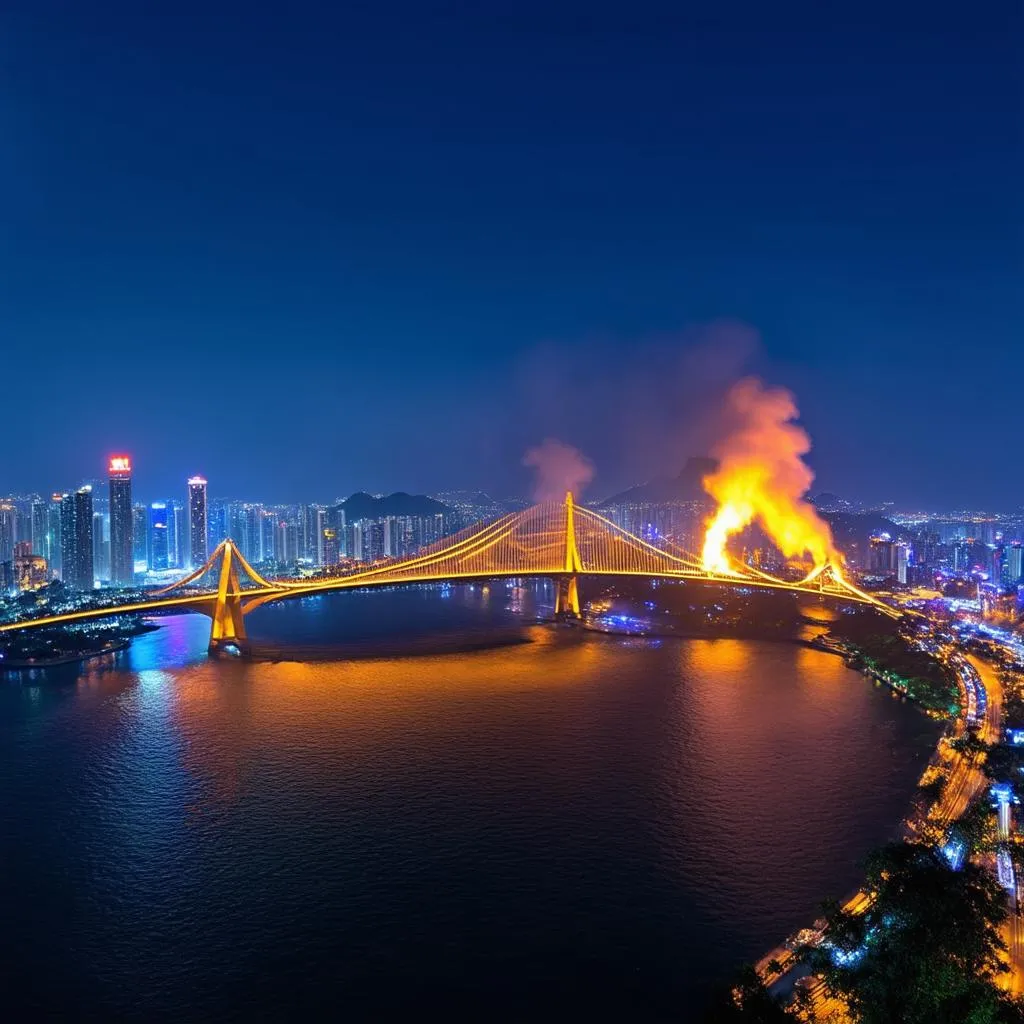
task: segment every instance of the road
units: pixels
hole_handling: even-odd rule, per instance
[[[1021,887],[1018,881],[1017,889],[1012,898],[1011,915],[1003,930],[1002,936],[1007,946],[1010,971],[1002,980],[1003,988],[1015,995],[1024,995],[1024,920],[1017,912],[1022,896]],[[989,703],[986,719],[980,734],[988,742],[997,742],[1002,739],[1001,728],[1002,688],[996,671],[990,663],[971,654],[966,658],[978,674],[987,692]],[[1006,841],[1011,838],[1012,830],[1011,815],[1013,809],[1006,805],[1006,809],[999,814],[999,831],[1001,840]]]
[[[986,790],[988,781],[973,759],[967,758],[952,749],[947,740],[942,740],[937,753],[949,772],[942,798],[929,810],[929,822],[943,832],[969,808]],[[979,738],[989,744],[1002,740],[1002,690],[997,673],[989,663],[973,655],[967,656],[950,649],[943,653],[958,673],[965,673],[960,683],[966,697],[969,687],[979,683],[984,687],[985,709],[977,730]],[[1004,930],[1003,938],[1007,945],[1010,970],[1003,980],[1003,987],[1014,994],[1024,994],[1024,921],[1014,910]],[[756,966],[761,978],[769,985],[779,981],[798,964],[797,957],[784,945],[764,957]],[[812,982],[808,988],[811,999],[811,1020],[845,1020],[845,1006],[830,998],[821,982]],[[862,914],[870,905],[871,899],[866,893],[859,892],[845,904],[844,910]],[[966,733],[966,724],[962,716],[956,724],[953,736],[960,737]],[[1009,814],[1002,814],[1000,821],[1008,839],[1011,828]],[[782,969],[773,972],[768,965],[774,958]]]
[[[954,751],[944,739],[940,744],[940,755],[948,768],[948,777],[942,798],[929,810],[929,821],[943,829],[963,815],[988,784],[985,776],[972,760]],[[979,738],[988,743],[997,742],[1001,737],[1001,721],[1002,695],[998,677],[986,663],[972,656],[967,657],[955,653],[947,656],[956,671],[973,672],[985,688],[986,698],[986,710],[978,729]],[[961,718],[954,729],[954,738],[962,737],[967,730]]]

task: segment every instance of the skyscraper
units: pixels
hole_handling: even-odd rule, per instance
[[[148,561],[150,571],[159,571],[166,570],[169,566],[169,523],[167,505],[161,502],[154,502],[150,507],[150,519]]]
[[[325,527],[323,534],[323,565],[329,567],[333,567],[337,565],[339,561],[339,554],[336,531],[329,527]]]
[[[989,581],[996,586],[1000,586],[1002,582],[1002,569],[1003,549],[997,546],[993,546],[989,554],[989,564],[988,569]]]
[[[214,549],[229,536],[229,527],[228,508],[225,502],[218,500],[208,502],[207,513],[207,539],[208,551]]]
[[[110,581],[113,586],[127,586],[133,584],[135,558],[133,546],[134,529],[131,490],[131,459],[125,455],[113,455],[109,461],[110,552]]]
[[[1024,580],[1024,547],[1019,543],[1015,543],[1006,547],[1006,574],[1008,583],[1012,586],[1016,586]]]
[[[9,501],[0,501],[0,562],[12,561],[13,557],[15,538],[16,511],[13,503]]]
[[[93,577],[97,580],[109,582],[110,574],[109,517],[98,511],[94,510],[92,520]]]
[[[61,530],[63,581],[70,590],[92,590],[95,582],[93,550],[93,504],[91,487],[84,487],[72,494],[63,495],[61,502]]]
[[[40,499],[33,501],[31,511],[32,545],[32,553],[49,560],[47,505]]]
[[[149,524],[147,507],[141,504],[135,504],[132,509],[133,521],[133,565],[144,565],[149,569]]]
[[[186,568],[188,562],[189,552],[188,536],[189,532],[187,511],[180,501],[174,499],[169,505],[168,527],[169,531],[169,567]]]
[[[188,479],[189,517],[190,551],[190,568],[196,569],[204,565],[209,555],[207,531],[207,480],[200,476],[195,476]]]
[[[56,573],[58,577],[62,568],[61,535],[61,502],[63,496],[59,493],[52,493],[47,510],[47,519],[48,527],[47,538],[48,552],[46,556],[51,574]]]

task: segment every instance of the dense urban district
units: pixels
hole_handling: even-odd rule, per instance
[[[695,636],[758,636],[809,644],[833,654],[946,726],[897,841],[870,857],[861,891],[823,906],[822,916],[739,975],[711,1010],[711,1020],[978,1022],[1024,1020],[1024,929],[1017,884],[1024,870],[1024,841],[1017,814],[1024,788],[1024,511],[907,511],[818,493],[812,500],[844,561],[843,574],[882,608],[837,597],[690,580],[590,579],[582,586],[579,627],[613,633]],[[0,626],[78,610],[123,605],[201,568],[226,538],[263,577],[286,580],[327,578],[402,560],[462,529],[530,506],[526,499],[497,500],[475,491],[379,495],[359,492],[332,502],[284,505],[210,497],[208,480],[198,474],[183,481],[181,496],[139,502],[130,457],[110,457],[107,477],[44,497],[32,493],[0,499]],[[716,463],[695,457],[675,479],[656,480],[587,505],[654,549],[678,554],[699,551],[713,507],[701,485]],[[11,672],[112,654],[160,620],[116,613],[106,619],[2,634],[0,666]],[[784,558],[756,524],[732,537],[729,555],[745,566],[784,581],[806,579],[807,568]]]

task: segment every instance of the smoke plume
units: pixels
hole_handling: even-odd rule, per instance
[[[528,449],[522,460],[524,465],[535,469],[537,474],[534,489],[534,499],[540,502],[561,500],[568,490],[577,496],[594,476],[593,464],[577,449],[556,439],[548,438],[541,445]]]
[[[705,490],[719,503],[715,514],[709,522],[703,552],[703,564],[709,571],[730,572],[726,546],[729,538],[756,520],[786,558],[796,558],[809,555],[817,568],[831,562],[838,568],[841,561],[835,550],[830,529],[804,497],[815,477],[803,459],[812,446],[805,430],[793,422],[799,415],[793,395],[783,388],[768,389],[756,378],[744,378],[732,387],[726,398],[727,435],[712,448],[712,453],[719,461],[719,469],[703,479]]]

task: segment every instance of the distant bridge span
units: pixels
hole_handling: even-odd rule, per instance
[[[737,563],[734,573],[708,573],[693,556],[665,551],[629,533],[600,514],[575,505],[570,492],[564,502],[540,504],[483,525],[477,524],[422,550],[418,555],[340,576],[303,580],[269,580],[252,567],[230,539],[221,543],[203,566],[167,587],[152,591],[145,601],[47,616],[0,626],[0,633],[96,619],[115,615],[178,608],[206,613],[212,619],[210,653],[232,644],[243,653],[249,649],[244,617],[264,603],[332,591],[428,582],[469,581],[528,576],[548,577],[556,582],[556,615],[580,617],[579,576],[624,576],[688,580],[831,596],[870,605],[896,619],[900,613],[850,584],[838,570],[825,565],[800,582],[785,581]],[[217,579],[216,588],[187,591],[208,575]]]

